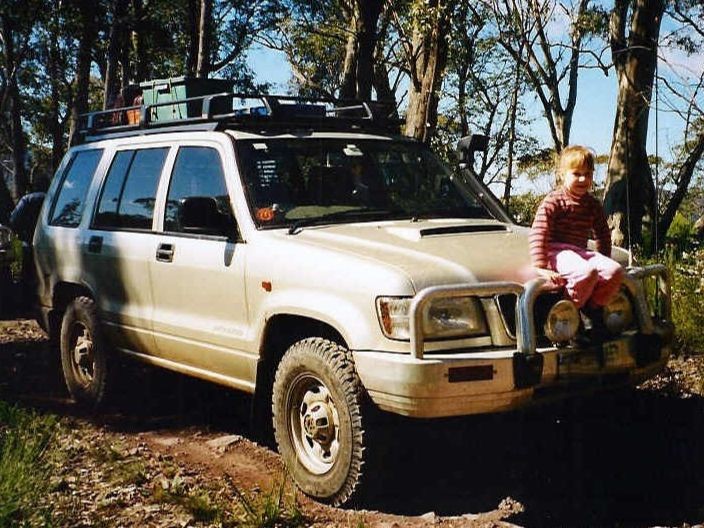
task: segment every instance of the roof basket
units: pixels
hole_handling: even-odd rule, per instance
[[[192,79],[181,78],[141,83],[142,93],[133,100],[131,105],[83,114],[79,123],[80,131],[84,141],[91,141],[115,135],[131,135],[158,132],[188,130],[211,130],[219,128],[314,128],[318,130],[373,130],[391,133],[399,131],[400,122],[396,117],[395,107],[393,103],[352,100],[322,99],[262,94],[233,93],[227,89],[233,87],[231,82],[218,79]]]

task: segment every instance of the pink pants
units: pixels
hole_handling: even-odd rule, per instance
[[[551,243],[548,249],[548,255],[551,268],[558,272],[566,281],[565,289],[568,297],[581,309],[588,301],[590,305],[599,306],[605,306],[619,290],[623,279],[624,271],[619,263],[599,253],[576,246],[562,243]]]

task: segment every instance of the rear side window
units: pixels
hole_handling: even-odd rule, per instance
[[[151,230],[157,187],[169,147],[154,149],[144,149],[118,152],[115,156],[104,184],[93,225],[93,227],[101,229],[134,229]]]
[[[205,197],[214,199],[217,204],[218,212],[225,217],[231,217],[232,215],[220,157],[216,149],[205,147],[180,147],[172,173],[167,199],[164,226],[165,231],[172,232],[184,232],[181,220],[181,210],[184,198]]]
[[[86,195],[96,169],[102,156],[103,149],[81,151],[75,154],[68,167],[53,205],[50,220],[50,225],[66,227],[75,227],[79,225],[84,207]]]

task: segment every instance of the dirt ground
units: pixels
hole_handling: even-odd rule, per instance
[[[296,494],[295,499],[308,525],[349,527],[602,526],[693,526],[704,521],[704,399],[701,395],[702,357],[673,359],[665,373],[643,387],[606,396],[543,406],[524,412],[456,419],[420,420],[390,418],[374,439],[384,445],[383,465],[374,469],[372,489],[350,508],[330,508]],[[178,489],[203,489],[223,500],[241,494],[257,498],[284,484],[285,494],[295,495],[269,440],[249,427],[249,398],[229,390],[162,371],[139,367],[128,368],[122,393],[101,415],[83,415],[72,405],[62,385],[55,354],[37,325],[27,320],[0,321],[0,398],[61,417],[60,441],[65,454],[60,474],[52,477],[52,508],[73,526],[208,526],[207,516],[201,518],[180,501],[155,500],[154,496],[178,497]]]

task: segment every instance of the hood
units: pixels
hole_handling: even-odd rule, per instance
[[[535,276],[530,263],[527,228],[492,220],[474,219],[433,219],[412,222],[408,220],[376,223],[365,223],[308,227],[295,235],[300,241],[330,250],[348,253],[393,267],[404,272],[418,291],[426,287],[450,284],[495,281],[513,281],[522,283]]]

